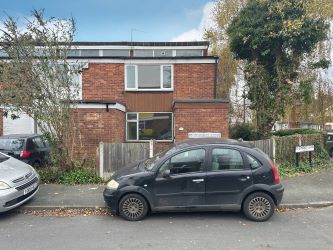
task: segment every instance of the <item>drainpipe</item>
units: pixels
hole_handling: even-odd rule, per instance
[[[216,56],[215,61],[215,69],[214,84],[214,90],[213,95],[215,100],[217,97],[217,81],[218,65],[218,59]]]

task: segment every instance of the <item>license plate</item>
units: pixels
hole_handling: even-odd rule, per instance
[[[34,190],[37,186],[37,183],[35,183],[29,187],[25,189],[24,190],[24,195],[25,195],[30,192]]]

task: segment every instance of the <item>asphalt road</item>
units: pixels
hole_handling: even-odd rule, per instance
[[[248,221],[239,213],[195,213],[159,214],[153,215],[140,222],[127,222],[117,217],[105,216],[97,216],[51,217],[44,217],[12,213],[0,215],[0,249],[112,249],[333,249],[333,207],[318,209],[307,209],[277,213],[266,223],[257,223]]]

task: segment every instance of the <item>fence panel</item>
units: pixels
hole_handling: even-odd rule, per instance
[[[259,140],[255,141],[251,141],[254,145],[265,153],[274,161],[275,159],[275,152],[274,137],[273,139]]]
[[[98,172],[100,177],[106,179],[110,177],[112,173],[133,162],[139,161],[148,158],[149,154],[149,143],[100,143],[98,153],[99,151],[99,170]]]

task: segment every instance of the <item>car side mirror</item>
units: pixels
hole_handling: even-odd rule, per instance
[[[162,173],[162,177],[165,178],[169,178],[170,176],[170,170],[166,170]]]

